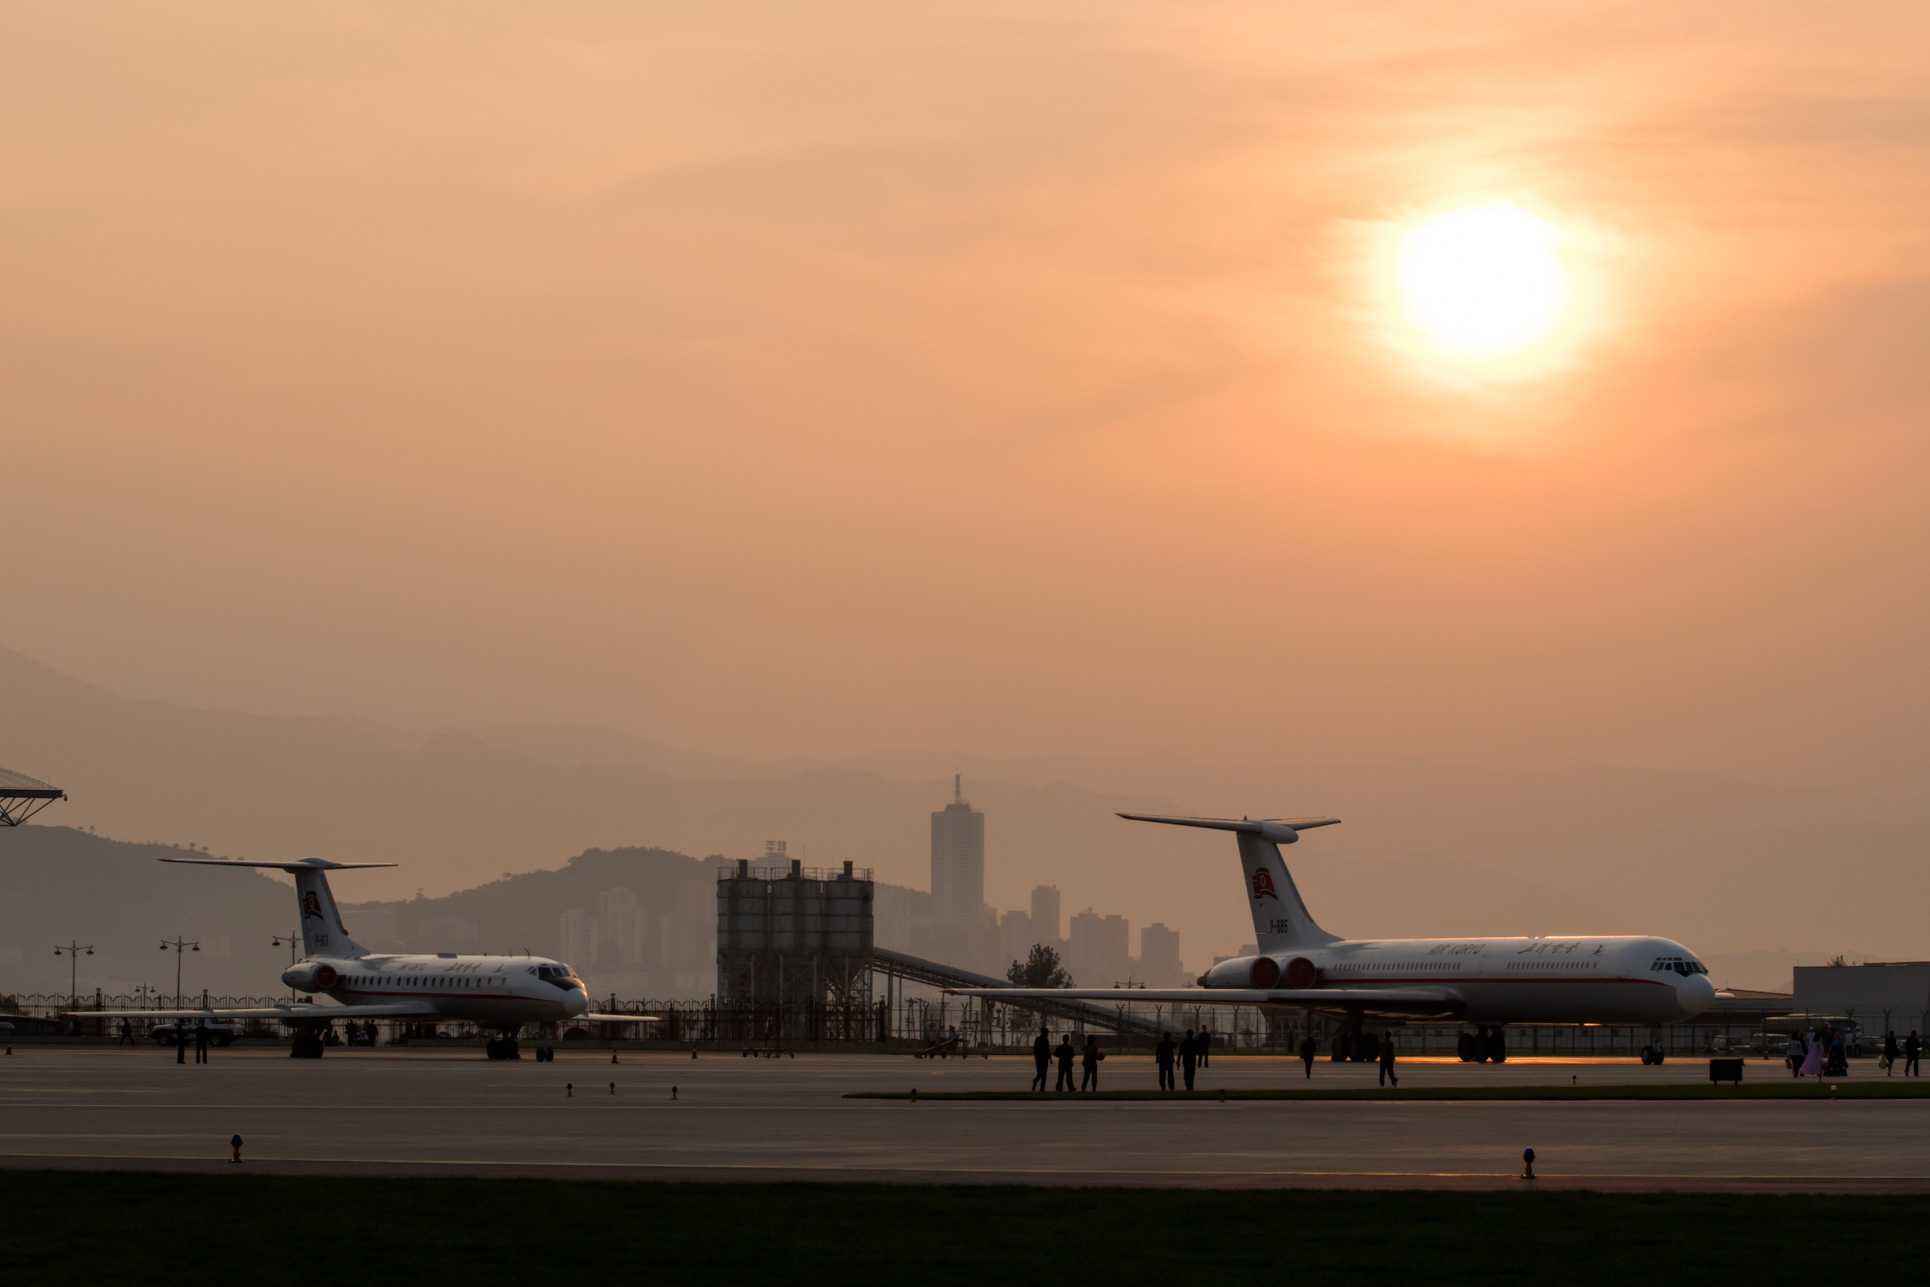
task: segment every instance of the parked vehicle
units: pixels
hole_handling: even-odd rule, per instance
[[[194,1043],[198,1029],[205,1028],[209,1035],[210,1043],[218,1047],[227,1047],[243,1031],[240,1021],[221,1019],[187,1019],[182,1021],[159,1024],[149,1034],[157,1044],[173,1045],[178,1033],[185,1032],[186,1040]]]

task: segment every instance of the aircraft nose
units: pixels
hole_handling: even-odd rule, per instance
[[[1680,980],[1676,990],[1678,1004],[1687,1016],[1697,1015],[1709,1007],[1715,996],[1715,987],[1706,975],[1692,974]]]
[[[587,994],[584,988],[578,987],[570,990],[566,995],[565,1005],[566,1013],[571,1016],[581,1015],[589,1009]]]

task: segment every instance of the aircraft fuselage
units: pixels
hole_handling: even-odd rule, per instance
[[[1278,1004],[1306,1008],[1306,989],[1437,987],[1445,994],[1442,1017],[1478,1024],[1537,1023],[1664,1024],[1690,1017],[1708,1008],[1715,991],[1704,966],[1681,944],[1659,937],[1551,936],[1547,937],[1386,940],[1347,940],[1219,962],[1197,981],[1204,990],[1296,987],[1296,995]],[[1346,1007],[1344,995],[1336,994],[1334,1009]]]
[[[307,958],[283,973],[282,982],[297,990],[326,996],[347,1006],[408,1002],[427,1003],[436,1011],[423,1019],[444,1018],[497,1026],[564,1021],[585,1014],[590,1007],[585,986],[568,965],[547,958],[449,955],[372,955],[349,959]]]

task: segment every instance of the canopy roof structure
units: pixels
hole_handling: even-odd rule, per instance
[[[67,796],[65,792],[43,781],[0,767],[0,826],[18,826],[54,800],[66,800]]]

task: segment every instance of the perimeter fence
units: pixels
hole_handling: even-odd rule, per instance
[[[1044,1017],[1023,1004],[937,994],[855,1005],[797,1003],[755,1007],[719,1005],[715,999],[597,999],[597,1013],[656,1017],[658,1022],[640,1025],[567,1023],[525,1028],[528,1036],[654,1047],[687,1046],[769,1052],[814,1049],[937,1049],[944,1053],[1028,1053],[1042,1025],[1057,1039],[1070,1033],[1078,1046],[1092,1032],[1111,1050],[1149,1049],[1158,1032],[1209,1031],[1215,1053],[1291,1055],[1312,1034],[1323,1059],[1332,1057],[1344,1027],[1339,1019],[1290,1010],[1264,1011],[1253,1007],[1138,1003],[1108,1007],[1129,1031],[1123,1034],[1101,1014],[1083,1018]],[[1506,1049],[1515,1056],[1593,1057],[1634,1056],[1646,1045],[1682,1057],[1746,1051],[1778,1053],[1780,1037],[1815,1024],[1806,1015],[1727,1012],[1668,1026],[1509,1025]],[[121,1020],[85,1018],[87,1010],[157,1010],[177,1008],[171,995],[96,993],[79,999],[63,994],[0,994],[0,1019],[17,1018],[16,1030],[115,1037]],[[1469,1025],[1385,1023],[1369,1019],[1364,1028],[1376,1038],[1386,1031],[1405,1057],[1456,1054]],[[380,1022],[387,1043],[480,1039],[495,1035],[487,1026],[461,1020]],[[202,995],[183,997],[184,1006],[223,1009],[267,1008],[288,1002],[288,996]],[[242,1035],[261,1038],[285,1037],[286,1024],[250,1020]],[[1865,1026],[1860,1053],[1871,1053],[1883,1033]],[[161,1020],[130,1019],[132,1033],[145,1037]]]

